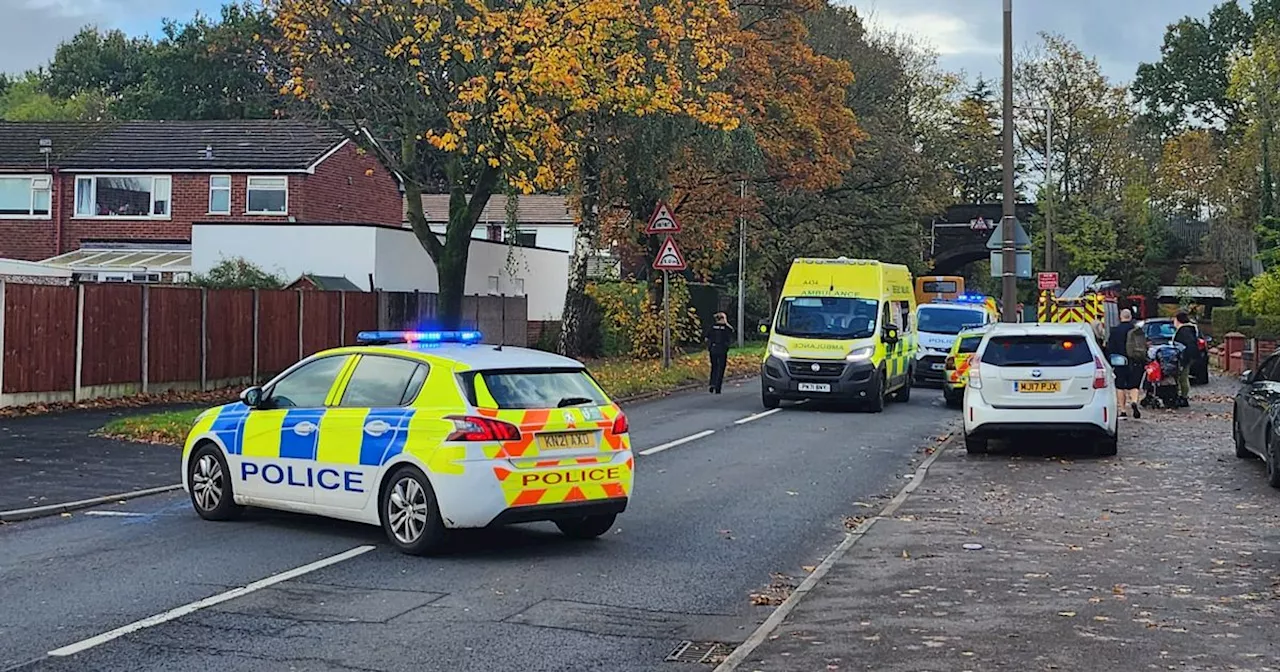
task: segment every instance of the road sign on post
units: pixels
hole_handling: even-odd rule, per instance
[[[1029,248],[1031,241],[1027,231],[1021,223],[1016,220],[1014,221],[1015,235],[1015,247],[1019,250],[1024,250]],[[1003,246],[1003,233],[1001,228],[997,228],[990,237],[986,245],[987,249],[992,250],[1002,250]]]
[[[1016,255],[1016,277],[1022,279],[1031,279],[1032,275],[1032,256],[1030,251],[1017,250]],[[996,278],[1000,278],[1004,277],[1003,268],[1004,270],[1003,255],[1001,251],[992,251],[990,255],[991,277]]]
[[[660,201],[645,229],[645,234],[673,234],[681,231],[681,227],[678,221],[666,203]]]
[[[654,270],[671,271],[681,271],[685,270],[687,266],[680,251],[672,237],[667,236],[660,249],[653,263]]]
[[[1056,290],[1059,286],[1059,275],[1055,272],[1042,272],[1038,274],[1038,286],[1039,290]]]

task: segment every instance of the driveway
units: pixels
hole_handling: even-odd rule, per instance
[[[0,419],[0,512],[50,505],[175,484],[179,482],[179,451],[173,447],[119,441],[91,436],[109,421],[124,416],[185,408],[180,406],[97,410],[79,410],[36,416]]]

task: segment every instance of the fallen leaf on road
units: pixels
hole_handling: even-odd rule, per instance
[[[1060,612],[1059,611],[1058,615],[1064,617],[1074,617],[1077,615],[1076,612],[1068,611]]]
[[[816,566],[802,566],[802,568],[805,572],[810,573],[811,573],[816,570]]]
[[[910,555],[908,551],[904,549],[902,552],[901,558],[909,560],[910,559]]]
[[[796,496],[800,493],[793,491],[787,491],[786,494],[790,496]]]
[[[859,527],[866,519],[866,517],[860,516],[844,516],[844,524],[847,530],[853,530]]]

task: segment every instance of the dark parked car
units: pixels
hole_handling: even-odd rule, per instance
[[[1190,325],[1196,330],[1198,342],[1198,351],[1194,353],[1190,370],[1190,379],[1193,385],[1204,385],[1209,383],[1209,345],[1213,339],[1200,334],[1198,325],[1194,324]],[[1172,341],[1175,331],[1172,318],[1153,318],[1136,322],[1143,330],[1151,346],[1163,345]]]
[[[1246,372],[1242,378],[1243,385],[1236,397],[1233,412],[1233,435],[1237,457],[1246,459],[1260,456],[1266,463],[1266,469],[1269,482],[1272,487],[1280,488],[1280,354],[1268,358],[1254,371]]]

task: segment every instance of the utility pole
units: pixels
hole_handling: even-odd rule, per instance
[[[1046,201],[1045,218],[1045,271],[1053,272],[1055,264],[1054,233],[1052,217],[1053,212],[1054,188],[1052,177],[1052,152],[1053,122],[1054,114],[1051,102],[1045,109],[1047,119],[1046,123],[1045,186]]]
[[[738,276],[737,319],[737,343],[739,348],[744,347],[745,331],[745,270],[746,236],[745,201],[746,193],[746,181],[742,180],[740,186],[740,218],[739,226],[740,230]]]
[[[1014,140],[1013,59],[1013,39],[1012,0],[1003,0],[1003,169],[1004,174],[1002,230],[1003,234],[1002,253],[1003,260],[1002,297],[1003,302],[1002,319],[1006,322],[1016,322],[1017,308],[1017,272],[1016,233],[1016,200],[1014,166]]]

